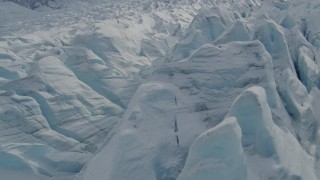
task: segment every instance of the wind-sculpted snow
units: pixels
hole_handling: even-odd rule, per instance
[[[315,0],[301,1],[253,0],[227,1],[211,0],[113,1],[96,0],[92,1],[56,1],[52,4],[42,1],[32,8],[33,1],[24,1],[26,9],[12,2],[0,2],[0,35],[0,174],[9,179],[18,179],[22,176],[32,179],[121,180],[131,179],[136,180],[238,179],[257,180],[279,179],[284,180],[300,179],[313,180],[319,179],[320,157],[319,125],[320,121],[319,26],[318,20],[320,3]]]

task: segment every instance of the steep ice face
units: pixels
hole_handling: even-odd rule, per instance
[[[225,44],[229,42],[236,41],[250,41],[251,39],[250,35],[250,31],[248,27],[246,27],[245,23],[240,20],[237,20],[237,21],[216,40],[215,39],[215,44]]]
[[[218,125],[199,136],[190,147],[188,156],[184,167],[178,179],[211,179],[214,177],[221,179],[268,179],[272,178],[279,179],[290,179],[294,178],[309,179],[317,179],[313,169],[313,158],[306,153],[292,134],[284,131],[276,126],[273,122],[270,109],[266,99],[266,94],[263,88],[259,87],[253,86],[242,93],[237,97],[225,119]]]
[[[307,47],[303,46],[299,48],[298,55],[298,65],[299,75],[301,79],[301,80],[306,87],[309,92],[310,92],[313,87],[320,87],[319,76],[319,72],[317,64],[314,61],[315,58],[313,54]]]
[[[303,179],[317,179],[313,169],[314,169],[314,159],[306,153],[297,140],[291,133],[281,129],[272,122],[272,116],[266,98],[266,94],[263,88],[259,87],[251,87],[240,94],[233,104],[227,116],[236,118],[240,126],[242,134],[242,145],[246,154],[248,165],[248,170],[250,175],[249,179],[271,179],[269,178],[284,179],[300,178]],[[264,164],[260,166],[255,163],[260,163]]]
[[[210,42],[216,40],[219,36],[234,19],[234,17],[231,11],[227,11],[224,6],[220,7],[219,6],[211,9],[202,9],[193,20],[184,38],[174,47],[169,60],[172,61],[177,61],[188,58],[191,53],[195,50],[202,45]]]
[[[242,131],[242,146],[245,147],[254,146],[254,150],[262,156],[265,157],[271,157],[274,153],[275,149],[272,140],[272,121],[269,121],[272,119],[271,112],[267,104],[266,97],[264,89],[256,87],[252,87],[242,93],[235,101],[232,106],[227,116],[228,117],[235,117],[239,123]]]
[[[255,39],[257,39],[261,42],[262,42],[268,52],[269,52],[273,59],[274,72],[276,77],[278,76],[279,72],[279,71],[283,71],[286,68],[290,68],[294,73],[295,71],[289,52],[287,43],[285,39],[284,33],[281,27],[275,23],[276,22],[266,20],[262,20],[262,21],[258,23],[261,23],[261,25],[256,25],[258,26],[256,31],[254,35],[255,35]]]
[[[281,88],[279,88],[279,92],[283,100],[287,110],[290,113],[294,120],[293,122],[298,138],[305,149],[310,153],[314,154],[314,145],[317,140],[318,134],[318,130],[319,123],[317,119],[316,111],[317,107],[313,106],[310,101],[313,101],[313,97],[309,95],[306,88],[298,79],[292,72],[291,70],[287,69],[282,73],[281,82],[285,82]],[[292,91],[293,88],[296,91]]]
[[[177,180],[209,180],[213,178],[219,179],[232,180],[238,179],[243,180],[247,179],[246,158],[243,149],[241,145],[241,130],[235,118],[227,118],[220,124],[213,128],[206,131],[197,138],[194,142],[190,148],[188,157],[184,167]]]

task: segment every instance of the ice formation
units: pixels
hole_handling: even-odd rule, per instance
[[[36,0],[32,1],[2,0],[0,4],[0,179],[102,180],[267,180],[271,179],[288,180],[320,180],[320,92],[319,53],[320,43],[319,2],[315,0],[263,0],[171,0],[136,0],[91,0],[86,1]]]

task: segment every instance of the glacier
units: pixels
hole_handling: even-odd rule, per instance
[[[45,0],[1,0],[0,5],[0,179],[9,180],[21,179],[44,180],[214,180],[320,180],[320,52],[320,25],[318,21],[320,4],[319,0],[159,0],[83,0],[79,1]]]

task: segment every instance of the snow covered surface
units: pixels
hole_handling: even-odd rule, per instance
[[[228,118],[222,122],[222,123],[211,129],[206,131],[197,138],[194,142],[190,148],[188,157],[183,170],[180,174],[178,178],[180,180],[192,180],[196,179],[201,180],[220,179],[231,180],[236,179],[243,180],[247,179],[247,175],[246,158],[243,149],[241,145],[241,131],[240,127],[235,118]]]
[[[21,1],[0,1],[0,177],[5,179],[110,180],[175,180],[204,180],[208,179],[239,180],[266,180],[273,179],[290,180],[294,179],[315,180],[320,178],[320,136],[319,132],[320,114],[320,60],[319,52],[320,44],[319,1],[252,0],[174,0],[170,1],[138,0],[121,1],[105,0],[75,1],[47,0]]]

